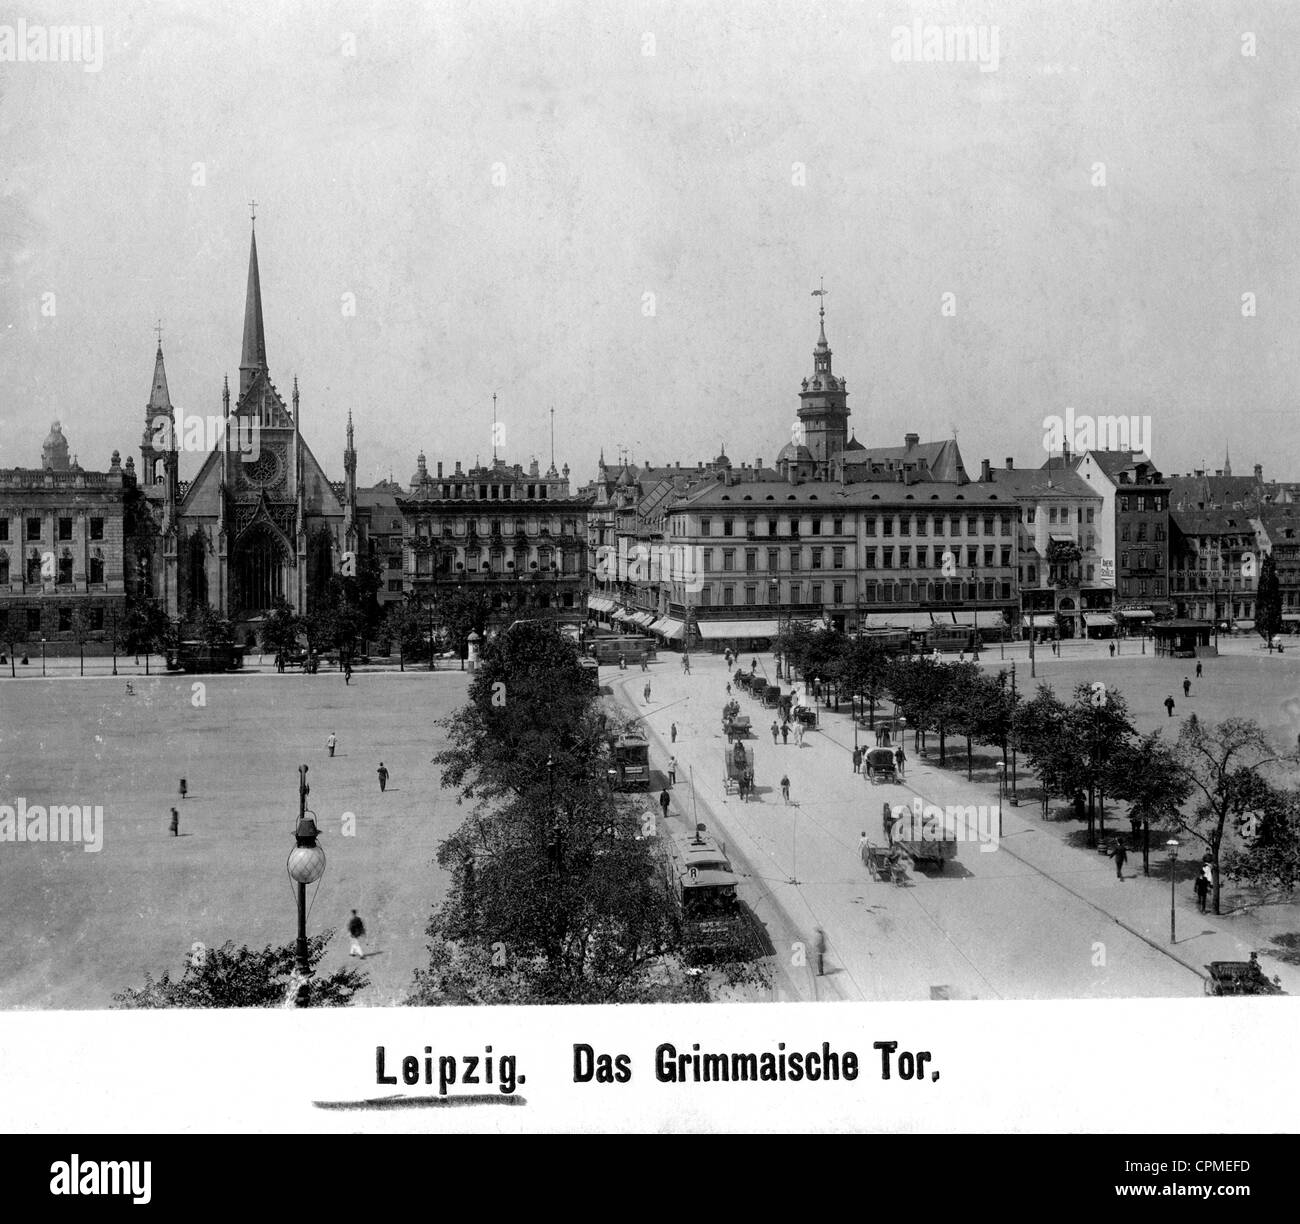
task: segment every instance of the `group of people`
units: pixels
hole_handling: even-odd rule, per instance
[[[785,717],[780,724],[774,719],[771,728],[774,746],[778,743],[778,734],[782,744],[788,744],[792,728],[791,720]],[[793,723],[793,734],[796,747],[802,747],[804,734],[804,724],[797,719]]]

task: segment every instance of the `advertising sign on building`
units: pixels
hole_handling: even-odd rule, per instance
[[[1113,558],[1109,559],[1102,558],[1100,562],[1100,581],[1104,583],[1114,584],[1115,580],[1115,563]]]

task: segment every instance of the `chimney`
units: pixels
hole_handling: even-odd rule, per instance
[[[1013,457],[1006,457],[1005,462],[1005,469],[1009,471],[1014,470],[1013,463]]]
[[[1254,466],[1254,477],[1256,481],[1262,482],[1263,478],[1262,471],[1262,464],[1256,463]]]
[[[437,464],[437,474],[438,478],[442,478],[443,474],[443,464],[440,460]]]
[[[919,435],[915,433],[907,433],[905,436],[905,449],[911,449],[919,444]]]
[[[987,483],[991,481],[991,461],[986,458],[981,460],[981,471],[980,482]]]
[[[756,471],[762,468],[763,464],[763,461],[761,457],[757,457],[755,463],[755,469]]]
[[[1223,473],[1222,468],[1215,471],[1216,477],[1222,477]]]

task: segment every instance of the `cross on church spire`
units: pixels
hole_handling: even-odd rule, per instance
[[[256,200],[250,200],[250,220],[255,223],[256,215],[255,209],[256,209]]]
[[[162,331],[161,324],[161,320],[159,319],[154,330],[156,331],[159,351],[161,349],[161,337]]]

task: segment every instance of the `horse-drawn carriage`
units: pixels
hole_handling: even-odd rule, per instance
[[[752,791],[754,783],[754,749],[743,744],[738,739],[733,745],[724,751],[724,792],[728,794],[737,793],[746,800]]]
[[[748,715],[741,714],[739,703],[733,700],[725,705],[723,710],[722,721],[723,730],[729,742],[746,738],[751,734],[751,721]]]
[[[862,763],[862,772],[870,784],[889,783],[897,782],[897,763],[894,750],[886,747],[875,747],[867,750]]]

